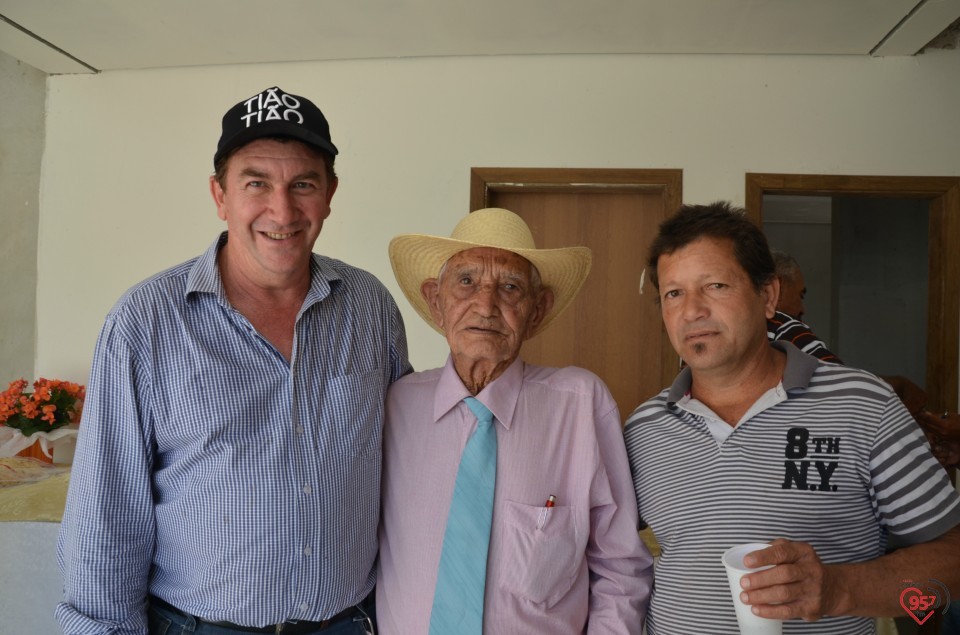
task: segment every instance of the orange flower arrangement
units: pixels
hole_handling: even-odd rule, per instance
[[[49,432],[79,420],[85,393],[85,387],[74,383],[41,378],[33,383],[33,393],[25,392],[28,383],[24,378],[11,382],[8,389],[0,394],[0,425],[19,429],[23,435],[29,436],[38,431]]]

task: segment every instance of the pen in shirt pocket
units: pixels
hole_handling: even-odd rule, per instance
[[[550,513],[550,510],[555,506],[556,500],[556,496],[551,494],[540,511],[537,524],[537,530],[542,530]]]

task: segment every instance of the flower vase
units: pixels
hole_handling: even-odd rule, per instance
[[[43,462],[52,464],[53,460],[52,456],[48,457],[43,450],[40,441],[35,441],[33,444],[17,453],[18,456],[37,459]]]

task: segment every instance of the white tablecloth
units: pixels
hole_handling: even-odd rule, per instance
[[[0,635],[60,635],[59,627],[53,616],[53,612],[62,595],[62,583],[56,561],[56,541],[60,523],[46,522],[12,522],[0,522],[0,617]]]

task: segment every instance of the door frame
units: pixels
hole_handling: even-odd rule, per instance
[[[572,193],[604,191],[619,192],[639,191],[648,192],[658,192],[662,198],[666,215],[670,216],[678,210],[682,201],[682,169],[574,168],[521,168],[475,167],[471,169],[470,212],[489,206],[490,194],[494,192],[549,191]],[[679,358],[672,346],[661,320],[662,344],[659,352],[661,368],[661,385],[669,387],[679,370]]]
[[[745,208],[748,216],[762,228],[762,199],[765,194],[820,196],[847,196],[928,200],[929,214],[928,247],[929,256],[927,324],[927,382],[928,408],[935,411],[943,409],[956,410],[958,406],[958,361],[960,357],[960,244],[960,177],[866,176],[746,173]]]

